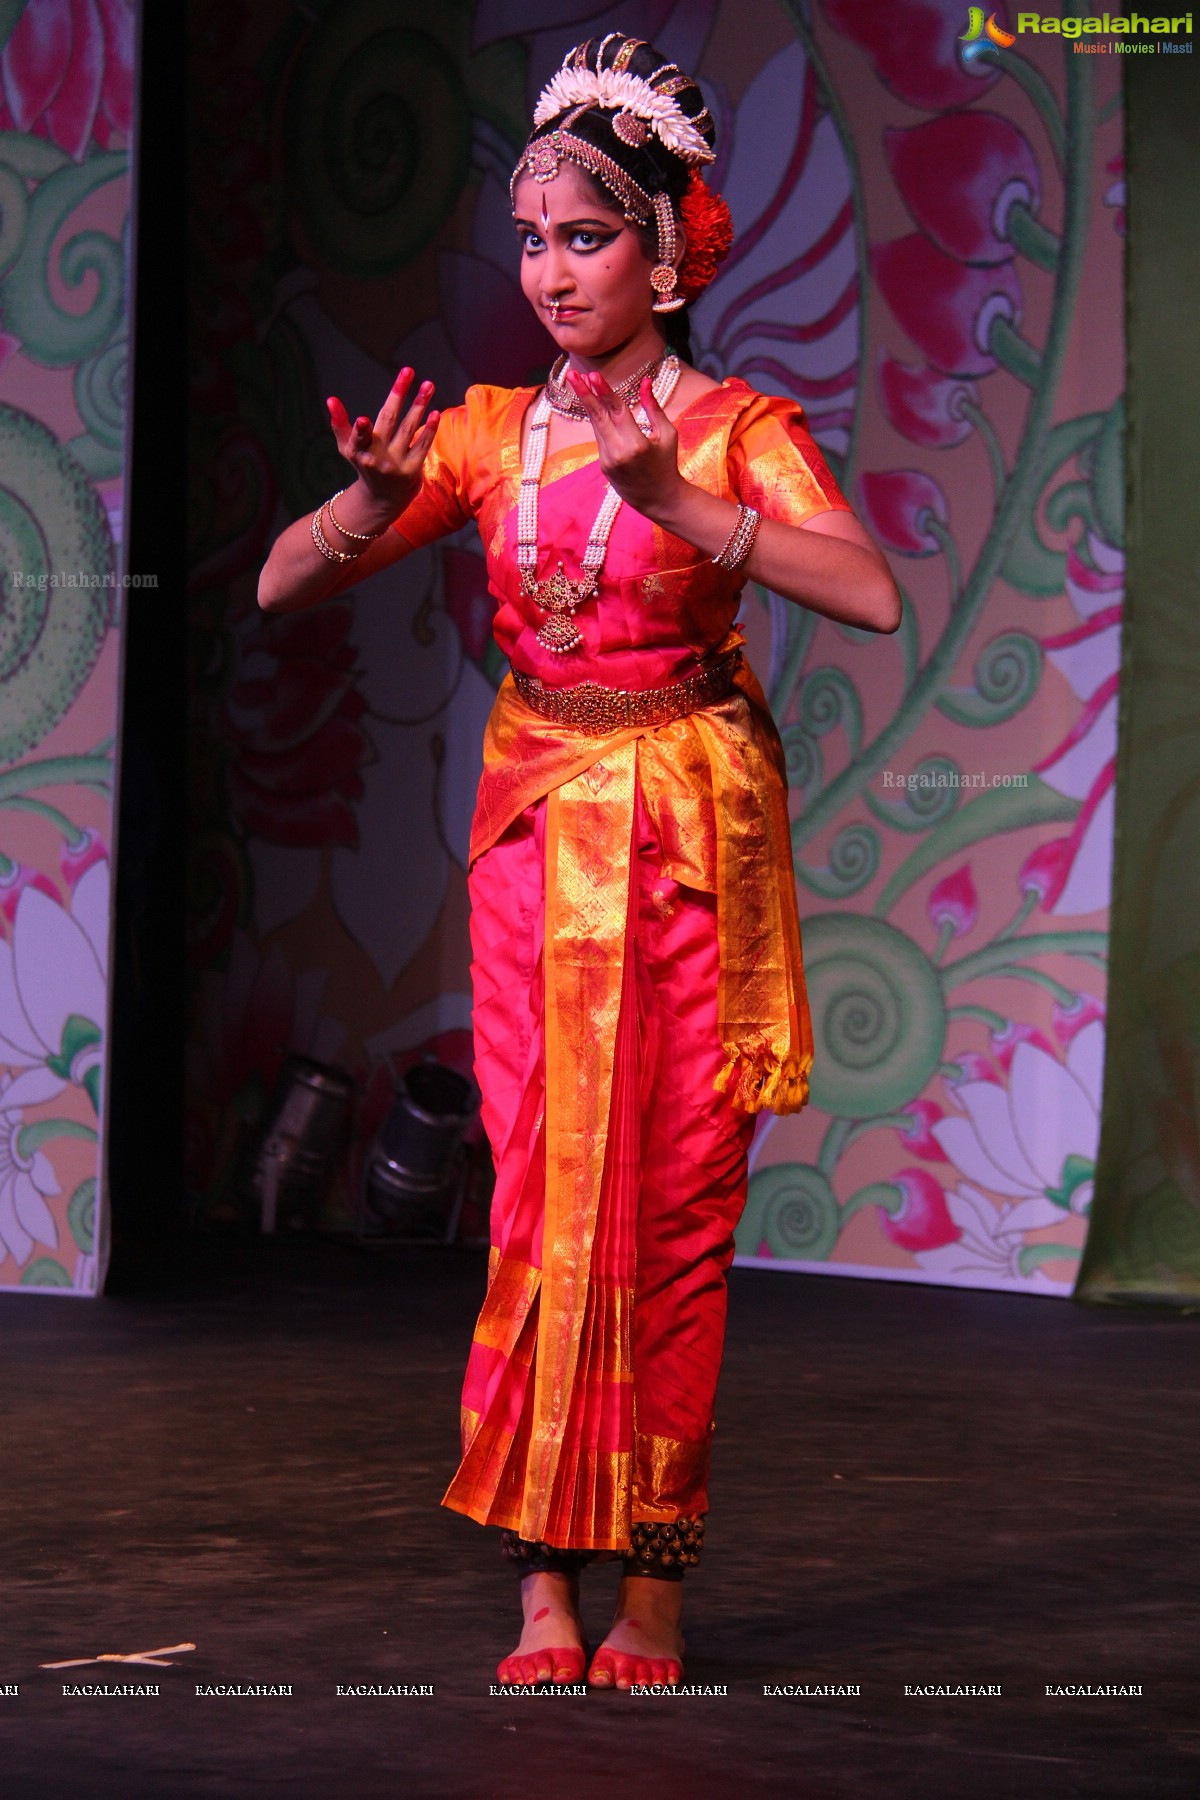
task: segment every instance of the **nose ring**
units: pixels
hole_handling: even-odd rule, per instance
[[[549,300],[549,309],[551,316],[552,322],[557,323],[561,302],[556,298]]]

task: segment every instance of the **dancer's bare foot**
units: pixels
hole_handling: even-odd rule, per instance
[[[683,1596],[682,1583],[640,1576],[625,1576],[621,1583],[612,1627],[592,1659],[587,1678],[594,1686],[627,1689],[635,1683],[677,1685],[681,1680],[685,1644],[680,1627]]]
[[[514,1686],[535,1685],[545,1682],[566,1683],[583,1681],[586,1658],[583,1630],[578,1611],[579,1589],[578,1578],[548,1571],[528,1575],[520,1582],[524,1627],[517,1648],[498,1664],[497,1675],[501,1683]]]

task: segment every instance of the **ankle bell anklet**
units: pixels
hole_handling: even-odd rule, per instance
[[[624,1554],[625,1575],[671,1580],[682,1580],[687,1569],[698,1565],[704,1537],[705,1521],[703,1514],[668,1522],[635,1521],[631,1528],[631,1550]]]
[[[592,1558],[592,1552],[559,1548],[540,1541],[525,1540],[515,1530],[503,1529],[501,1533],[501,1555],[521,1579],[532,1573],[547,1572],[558,1573],[570,1576],[576,1575]]]
[[[616,1553],[624,1565],[625,1575],[677,1581],[683,1579],[687,1569],[699,1563],[705,1532],[705,1515],[694,1515],[674,1521],[634,1521],[631,1527],[629,1550]],[[576,1576],[589,1562],[606,1559],[613,1553],[559,1548],[543,1542],[523,1539],[515,1530],[501,1529],[501,1555],[521,1579],[532,1573],[547,1572]]]

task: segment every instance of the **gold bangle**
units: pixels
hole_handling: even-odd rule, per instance
[[[719,553],[712,560],[713,564],[733,573],[749,558],[761,519],[760,513],[753,508],[745,505],[739,505],[738,516],[729,537]]]
[[[344,552],[330,546],[325,538],[321,525],[321,515],[325,509],[324,503],[312,516],[310,524],[310,535],[315,546],[326,559],[341,564],[357,559],[363,552],[359,550]]]
[[[333,509],[333,502],[350,490],[348,486],[337,492],[326,501],[323,509],[328,515],[330,521],[343,536],[354,541],[369,542],[382,535],[388,529],[387,525],[372,533],[358,533],[343,526],[337,519]]]

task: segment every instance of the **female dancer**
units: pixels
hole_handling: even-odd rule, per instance
[[[793,403],[704,376],[667,348],[687,341],[678,308],[703,289],[730,243],[729,212],[702,182],[715,131],[697,84],[644,43],[613,33],[575,48],[543,93],[511,186],[524,292],[562,353],[543,388],[470,388],[463,406],[425,416],[433,388],[403,368],[374,423],[329,400],[332,431],[356,481],[277,539],[259,585],[267,610],[310,605],[476,517],[487,555],[497,641],[512,662],[490,719],[470,852],[476,1065],[496,1168],[488,1290],[469,1357],[462,1407],[463,1458],[443,1503],[501,1531],[503,1550],[519,1576],[525,1628],[498,1675],[510,1683],[587,1679],[606,1687],[681,1679],[681,1575],[699,1559],[733,1231],[745,1202],[747,1153],[756,1111],[803,1106],[813,1046],[803,975],[781,744],[733,620],[747,578],[836,621],[893,632],[902,603],[884,559],[852,514]],[[594,1558],[624,1559],[615,1620],[589,1666],[578,1608],[578,1572]]]

